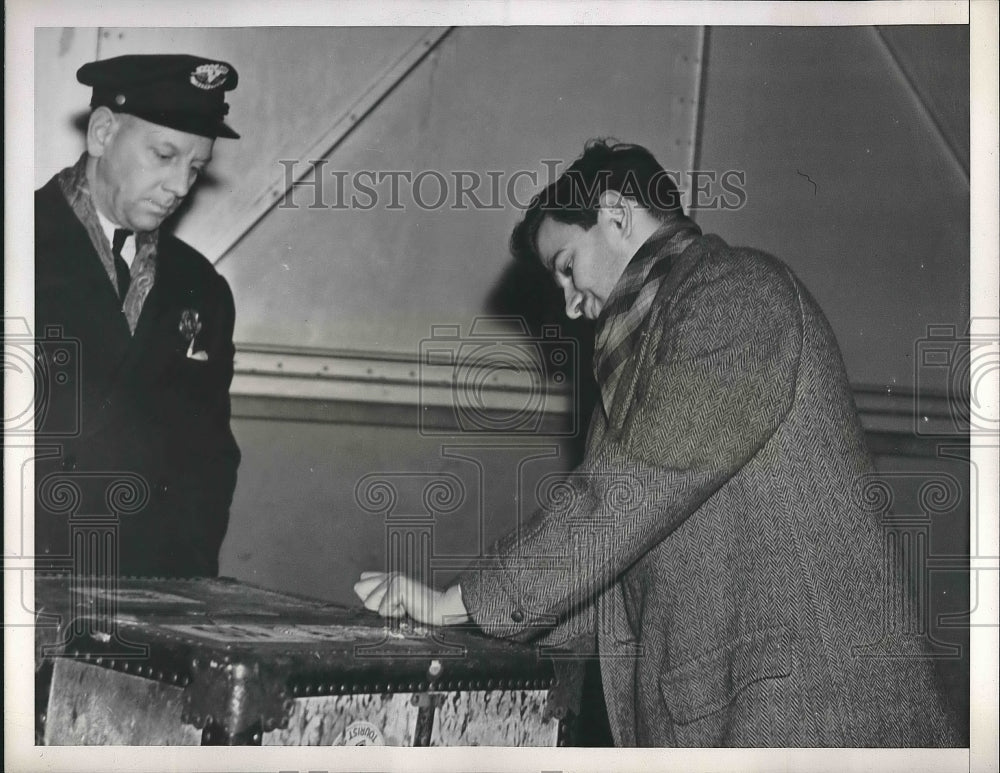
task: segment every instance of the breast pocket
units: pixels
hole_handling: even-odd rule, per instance
[[[784,626],[778,626],[749,632],[727,645],[663,673],[660,678],[660,693],[669,713],[679,745],[692,746],[714,746],[727,744],[735,722],[767,725],[766,717],[742,717],[733,715],[745,711],[768,712],[768,705],[752,706],[740,705],[740,698],[747,698],[753,687],[764,681],[788,677],[792,672],[792,646],[790,634]]]

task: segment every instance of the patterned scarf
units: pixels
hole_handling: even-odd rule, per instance
[[[86,230],[91,242],[100,258],[112,286],[118,291],[117,276],[112,248],[101,226],[90,194],[86,173],[87,154],[85,152],[74,166],[63,169],[58,176],[58,183],[69,205]],[[130,270],[131,282],[122,306],[130,331],[134,334],[144,303],[155,282],[158,229],[150,232],[136,233],[136,254]]]
[[[600,388],[606,417],[610,418],[617,388],[625,367],[637,346],[642,328],[663,280],[669,272],[673,261],[701,232],[697,225],[686,217],[681,216],[662,227],[647,239],[631,259],[611,293],[598,319],[595,338],[594,375]]]

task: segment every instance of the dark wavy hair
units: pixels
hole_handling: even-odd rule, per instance
[[[646,147],[603,139],[594,139],[587,142],[583,153],[560,177],[533,197],[522,219],[511,233],[510,250],[517,259],[538,261],[537,233],[546,216],[559,222],[579,226],[587,231],[596,224],[601,194],[610,189],[634,200],[663,223],[683,213],[678,187]]]

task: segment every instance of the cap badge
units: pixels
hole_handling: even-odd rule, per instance
[[[200,65],[191,73],[190,82],[195,87],[205,90],[210,90],[222,85],[224,83],[229,72],[229,68],[225,65],[220,63],[210,63]]]

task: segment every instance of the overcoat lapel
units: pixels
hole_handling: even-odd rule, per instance
[[[641,333],[638,346],[626,364],[617,388],[609,423],[611,429],[616,432],[621,429],[635,399],[635,385],[638,375],[638,364],[645,361],[649,338],[650,324],[656,315],[656,310],[654,309],[647,320]]]
[[[666,309],[667,301],[697,262],[703,258],[706,251],[717,237],[704,236],[694,240],[674,261],[674,265],[664,280],[641,333],[639,343],[626,365],[616,392],[616,396],[609,421],[609,428],[616,433],[622,429],[635,401],[645,393],[642,387],[651,374],[651,368],[640,366],[656,361],[653,355],[661,340],[662,316]]]

